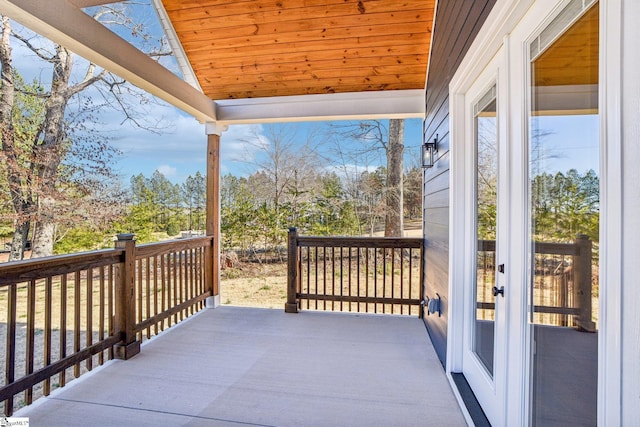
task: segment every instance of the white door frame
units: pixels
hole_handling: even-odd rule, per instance
[[[495,426],[503,424],[505,409],[505,385],[506,373],[503,368],[505,360],[505,309],[507,298],[499,297],[495,298],[495,316],[493,344],[493,359],[495,367],[491,376],[476,354],[473,344],[476,318],[476,303],[477,299],[475,283],[476,277],[475,265],[477,240],[476,223],[477,212],[476,207],[476,136],[474,107],[478,101],[492,86],[496,86],[497,116],[497,182],[498,186],[497,201],[497,218],[496,263],[508,264],[507,258],[508,254],[503,249],[508,230],[508,192],[509,184],[506,140],[506,123],[508,123],[508,110],[505,106],[503,94],[507,93],[507,79],[503,77],[504,56],[500,50],[469,89],[464,95],[464,119],[465,124],[464,145],[464,166],[458,175],[463,177],[464,209],[460,209],[464,223],[464,230],[459,237],[464,249],[461,259],[462,270],[463,290],[465,306],[463,346],[461,370],[465,373],[466,380],[474,390],[487,416]],[[509,292],[504,274],[497,274],[495,286],[506,287],[505,292]]]
[[[498,0],[452,80],[449,89],[451,158],[450,187],[449,305],[446,370],[454,389],[454,383],[450,373],[463,371],[462,353],[464,349],[464,309],[465,235],[466,230],[465,219],[465,159],[463,145],[465,133],[465,94],[500,48],[504,46],[504,75],[509,81],[508,107],[512,119],[505,124],[511,141],[526,141],[528,130],[525,125],[528,94],[526,83],[528,62],[526,42],[515,44],[512,32],[521,21],[528,21],[529,35],[544,27],[552,15],[567,4],[569,0]],[[622,362],[620,352],[622,333],[621,299],[622,291],[622,201],[621,96],[622,67],[621,42],[624,37],[622,0],[600,0],[600,163],[601,200],[600,253],[600,306],[598,356],[598,425],[620,425],[621,416]],[[510,300],[506,310],[508,343],[504,350],[507,358],[505,368],[510,374],[506,381],[505,403],[506,407],[505,425],[527,425],[529,421],[529,328],[526,322],[527,306],[526,289],[522,286],[507,286]],[[527,241],[526,228],[526,198],[528,182],[524,175],[510,180],[510,221],[522,224],[509,237],[509,245],[524,247]],[[519,276],[508,275],[507,280],[525,282],[527,257],[510,258],[507,273],[519,271]],[[527,167],[526,144],[511,144],[512,168]]]

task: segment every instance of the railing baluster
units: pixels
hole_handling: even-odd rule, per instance
[[[394,248],[390,248],[389,250],[391,254],[391,298],[394,299],[395,293],[395,250]],[[391,312],[393,315],[394,311],[394,308],[395,304],[391,304]]]
[[[369,258],[370,248],[368,247],[366,248],[365,249],[365,294],[366,298],[369,298]],[[369,303],[368,303],[366,304],[365,305],[365,311],[369,313]]]
[[[294,275],[295,279],[293,285],[295,287],[294,298],[297,293],[302,293],[303,282],[302,277],[303,262],[302,259],[303,247],[296,247],[294,248],[296,255],[296,259],[294,271]],[[297,300],[298,309],[302,309],[302,298]]]
[[[107,282],[107,325],[109,329],[108,334],[110,337],[116,333],[115,328],[114,322],[115,316],[115,308],[113,305],[115,298],[115,281],[114,274],[115,268],[112,264],[109,267],[109,279]],[[109,352],[108,359],[111,360],[115,357],[115,355],[113,347],[109,347]]]
[[[146,286],[145,290],[146,292],[145,300],[146,304],[146,319],[152,318],[151,309],[151,260],[149,256],[145,260],[145,268],[146,274],[145,278]],[[148,340],[151,336],[151,325],[146,330],[146,336]]]
[[[377,302],[378,295],[378,273],[377,268],[378,268],[377,264],[378,260],[378,248],[373,248],[374,258],[374,296]],[[378,305],[376,301],[374,304],[374,313],[377,313]]]
[[[157,315],[159,310],[158,297],[159,290],[158,287],[158,259],[157,255],[153,255],[153,300],[154,310],[153,315]],[[158,335],[159,327],[158,322],[154,322],[154,334]]]
[[[177,295],[176,306],[184,301],[184,291],[183,286],[184,288],[183,275],[184,271],[183,267],[184,255],[184,251],[176,252],[177,262],[177,288],[178,290]],[[181,322],[184,318],[184,310],[180,310],[179,316]]]
[[[307,246],[306,251],[306,266],[307,288],[309,295],[311,292],[311,286],[310,273],[311,269],[310,266],[311,252],[310,254],[311,248]],[[307,309],[309,309],[310,305],[310,301],[311,300],[307,299]]]
[[[17,284],[12,284],[8,286],[7,307],[7,328],[6,339],[5,362],[5,383],[9,384],[13,382],[15,378],[16,344],[17,305]],[[13,413],[13,395],[10,395],[5,402],[5,414],[10,417]]]
[[[314,254],[314,260],[315,280],[315,291],[317,295],[318,293],[318,247],[315,247]],[[318,301],[316,298],[315,303],[315,308],[317,311],[318,307]]]
[[[93,343],[93,313],[92,309],[93,305],[93,270],[91,267],[86,270],[87,277],[86,280],[86,321],[85,330],[86,328],[85,337],[86,347],[90,347]],[[89,357],[86,361],[86,367],[88,371],[91,371],[93,366],[93,358]]]
[[[178,305],[178,273],[177,256],[175,251],[170,254],[170,263],[171,287],[171,300],[168,306],[170,307]],[[178,324],[178,313],[176,312],[172,317],[172,325]]]
[[[108,313],[107,317],[108,323],[108,335],[111,336],[115,334],[115,329],[114,322],[115,312],[114,303],[115,297],[114,293],[115,289],[114,271],[115,269],[113,265],[109,265],[108,292]],[[108,359],[111,360],[115,357],[113,345],[108,349]]]
[[[66,338],[67,316],[67,275],[63,274],[61,277],[60,294],[60,322],[59,345],[59,359],[62,359],[66,357],[67,337]],[[61,388],[66,384],[66,371],[64,370],[59,373],[59,384]]]
[[[360,312],[360,302],[359,297],[361,296],[360,287],[360,249],[358,246],[356,249],[356,270],[357,286],[356,290],[358,299],[357,306],[357,312]]]
[[[351,297],[352,295],[352,249],[353,248],[349,247],[347,248],[348,252],[348,296]],[[348,304],[349,308],[349,312],[353,311],[352,310],[352,303],[350,300]]]
[[[196,290],[197,294],[199,294],[203,292],[202,285],[202,274],[201,274],[203,262],[203,249],[199,248],[197,252],[197,266],[196,273],[197,277],[196,286]],[[199,308],[203,308],[202,307],[203,302],[200,302],[200,304]]]
[[[326,246],[323,246],[323,257],[322,255],[323,263],[323,294],[326,295],[327,293],[327,278],[326,257]],[[327,308],[327,302],[325,299],[323,302],[323,309],[326,310]]]
[[[104,341],[105,321],[105,267],[100,265],[99,272],[99,310],[98,341]],[[104,360],[104,351],[101,351],[98,355],[98,364],[103,366]]]
[[[162,286],[161,301],[161,309],[163,313],[166,309],[166,305],[165,301],[167,300],[167,283],[163,280]],[[166,273],[165,259],[166,255],[162,254],[160,257],[160,268],[161,272],[160,274],[163,279],[168,279],[168,275]],[[165,322],[164,319],[160,324],[161,331],[163,331]]]
[[[73,348],[74,352],[79,352],[80,348],[80,343],[81,321],[80,317],[81,303],[80,271],[76,271],[74,275],[74,319],[73,342]],[[74,377],[77,378],[80,376],[80,364],[79,362],[74,365]]]
[[[344,264],[343,251],[344,247],[340,246],[340,296],[342,297],[344,293],[343,291],[344,287],[344,270],[343,266]],[[340,303],[340,311],[343,311],[343,301],[341,298]]]
[[[402,250],[400,248],[399,252],[400,272],[400,298],[403,299],[405,298],[404,291],[404,255]],[[403,304],[399,304],[400,306],[400,314],[404,314],[403,311]]]
[[[413,248],[409,248],[408,251],[408,290],[409,298],[413,298],[414,297],[412,291],[413,263]],[[407,306],[408,310],[408,314],[411,315],[412,313],[412,307],[413,306],[409,305]]]
[[[45,291],[44,336],[43,362],[45,367],[51,365],[52,335],[52,293],[53,289],[51,276],[46,278],[45,285]],[[50,378],[46,378],[43,385],[43,394],[47,397],[50,393],[51,387]]]
[[[173,306],[177,306],[179,301],[178,296],[178,287],[179,289],[178,280],[178,259],[177,252],[173,251],[172,253],[173,263],[172,261],[173,269]],[[178,313],[176,312],[173,317],[174,325],[178,323]]]
[[[382,261],[383,265],[382,266],[383,270],[382,275],[383,282],[382,287],[382,293],[385,298],[387,296],[387,292],[386,288],[387,280],[386,281],[387,275],[387,250],[386,248],[382,248]],[[383,314],[386,313],[386,304],[382,304],[382,310]]]
[[[36,280],[31,280],[28,285],[27,290],[27,313],[26,336],[25,372],[27,375],[33,373],[34,369],[35,321],[36,286]],[[25,401],[28,405],[32,403],[33,395],[33,388],[29,387],[25,392]]]
[[[335,267],[335,246],[331,245],[331,273],[332,291],[332,295],[336,295],[335,290],[335,278],[336,274]],[[335,299],[331,299],[331,307],[332,311],[335,310]]]
[[[143,265],[142,260],[135,260],[134,262],[136,273],[136,278],[134,286],[137,292],[136,305],[136,314],[137,322],[141,323],[143,319]],[[142,331],[136,333],[137,341],[142,341]]]
[[[188,255],[187,259],[186,278],[187,276],[186,285],[186,299],[189,300],[193,297],[194,293],[193,292],[193,286],[194,280],[193,269],[194,257],[193,250],[188,250],[187,255]],[[192,315],[194,306],[190,306],[187,312],[187,316]]]

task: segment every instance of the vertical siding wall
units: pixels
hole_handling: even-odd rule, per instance
[[[425,238],[425,297],[435,298],[437,293],[442,299],[442,317],[435,314],[425,315],[424,320],[441,363],[444,365],[446,357],[447,318],[448,304],[449,232],[449,153],[451,142],[449,138],[449,96],[448,87],[451,79],[496,0],[440,0],[437,7],[426,92],[426,119],[424,125],[424,140],[433,140],[438,134],[438,145],[437,162],[433,168],[425,170],[423,194],[423,226]]]

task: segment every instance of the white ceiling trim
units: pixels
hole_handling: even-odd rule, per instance
[[[184,80],[199,91],[203,92],[190,63],[187,58],[186,54],[180,41],[161,0],[152,0],[157,15],[168,41],[181,72]]]
[[[36,32],[68,48],[81,56],[118,75],[135,85],[192,115],[201,122],[216,121],[215,107],[212,101],[203,94],[93,19],[75,5],[66,0],[51,1],[33,0],[0,0],[0,12]],[[88,1],[78,3],[97,3]]]
[[[227,124],[267,123],[286,122],[348,120],[382,119],[403,118],[424,118],[425,110],[424,89],[411,90],[383,91],[369,92],[326,94],[247,99],[221,100],[216,101],[216,115],[219,122]]]

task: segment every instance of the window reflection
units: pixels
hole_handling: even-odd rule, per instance
[[[535,426],[596,425],[597,387],[598,252],[599,219],[598,126],[598,5],[587,7],[582,0],[573,0],[530,46],[533,58],[531,65],[531,109],[529,142],[530,184],[530,260],[531,278],[529,288],[530,321],[533,326],[532,421]]]
[[[489,373],[493,376],[494,335],[495,321],[494,298],[491,290],[495,284],[495,259],[497,216],[498,141],[496,107],[496,90],[495,85],[481,98],[474,108],[475,118],[476,172],[476,230],[477,238],[476,291],[476,311],[474,337],[474,350]]]

